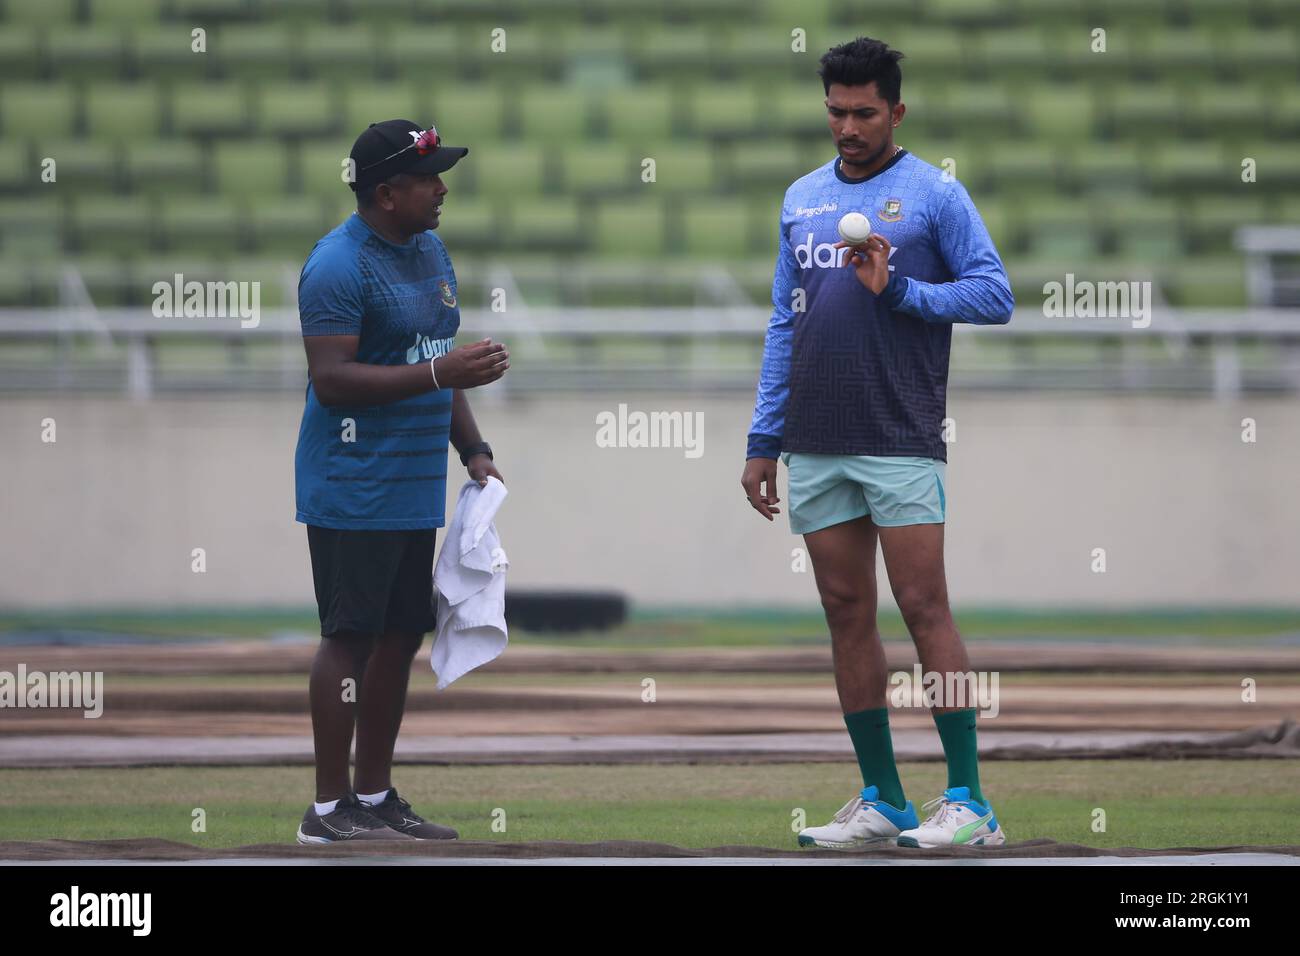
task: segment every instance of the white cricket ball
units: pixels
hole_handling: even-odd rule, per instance
[[[866,242],[871,232],[871,223],[868,217],[858,212],[848,212],[840,219],[838,225],[838,233],[844,241],[852,245],[858,245]]]

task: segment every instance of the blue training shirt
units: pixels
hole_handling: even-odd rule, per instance
[[[297,521],[335,529],[408,530],[440,528],[445,524],[446,477],[453,390],[445,389],[378,406],[328,407],[321,404],[309,379],[295,458]],[[454,271],[444,243],[431,231],[420,233],[404,244],[388,242],[355,213],[316,243],[303,268],[297,289],[302,335],[359,335],[357,362],[380,365],[423,364],[453,348],[460,322]]]
[[[1006,324],[1014,305],[1008,277],[991,239],[965,188],[938,168],[903,150],[874,175],[855,181],[841,171],[839,157],[795,181],[784,196],[772,297],[774,307],[767,333],[746,457],[777,458],[781,451],[882,456],[921,456],[946,461],[946,446],[942,439],[952,323]],[[849,249],[836,249],[839,219],[850,211],[862,212],[891,245],[889,283],[879,296],[867,289],[844,261]]]

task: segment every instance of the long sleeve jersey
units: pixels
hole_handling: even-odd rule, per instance
[[[922,456],[947,461],[943,436],[952,323],[1006,324],[1015,306],[1005,268],[965,187],[939,169],[903,150],[869,178],[851,179],[841,171],[839,157],[795,181],[785,193],[772,295],[773,311],[768,327],[746,457],[776,458],[782,451],[883,456]],[[878,296],[865,287],[845,261],[849,249],[836,249],[839,219],[850,211],[862,212],[891,245],[888,284]]]

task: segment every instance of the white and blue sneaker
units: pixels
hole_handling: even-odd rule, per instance
[[[942,796],[923,805],[923,812],[934,807],[934,812],[918,827],[906,830],[897,836],[897,845],[901,847],[928,848],[943,846],[989,846],[1006,844],[1006,833],[998,824],[991,805],[979,803],[971,798],[969,787],[954,787],[945,790]]]
[[[880,800],[878,787],[873,785],[865,788],[836,813],[832,821],[825,826],[805,828],[798,833],[798,845],[837,849],[851,849],[878,844],[892,843],[903,830],[917,825],[918,818],[912,803],[908,801],[904,809],[900,810]]]

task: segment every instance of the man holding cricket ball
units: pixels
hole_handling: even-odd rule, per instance
[[[904,794],[893,755],[886,702],[887,666],[876,622],[876,542],[879,538],[893,594],[927,673],[970,672],[970,663],[949,609],[943,558],[946,389],[952,323],[1006,324],[1015,306],[1004,266],[966,190],[956,179],[894,144],[894,131],[902,121],[900,54],[880,41],[862,37],[829,50],[820,60],[829,124],[839,155],[794,183],[785,193],[769,324],[742,482],[750,506],[770,522],[779,511],[776,481],[778,456],[789,469],[790,530],[804,536],[831,636],[837,692],[865,786],[827,825],[801,831],[799,845],[845,849],[884,842],[913,847],[1003,844],[1007,838],[979,787],[975,711],[944,701],[932,711],[948,765],[948,786],[923,823]]]

